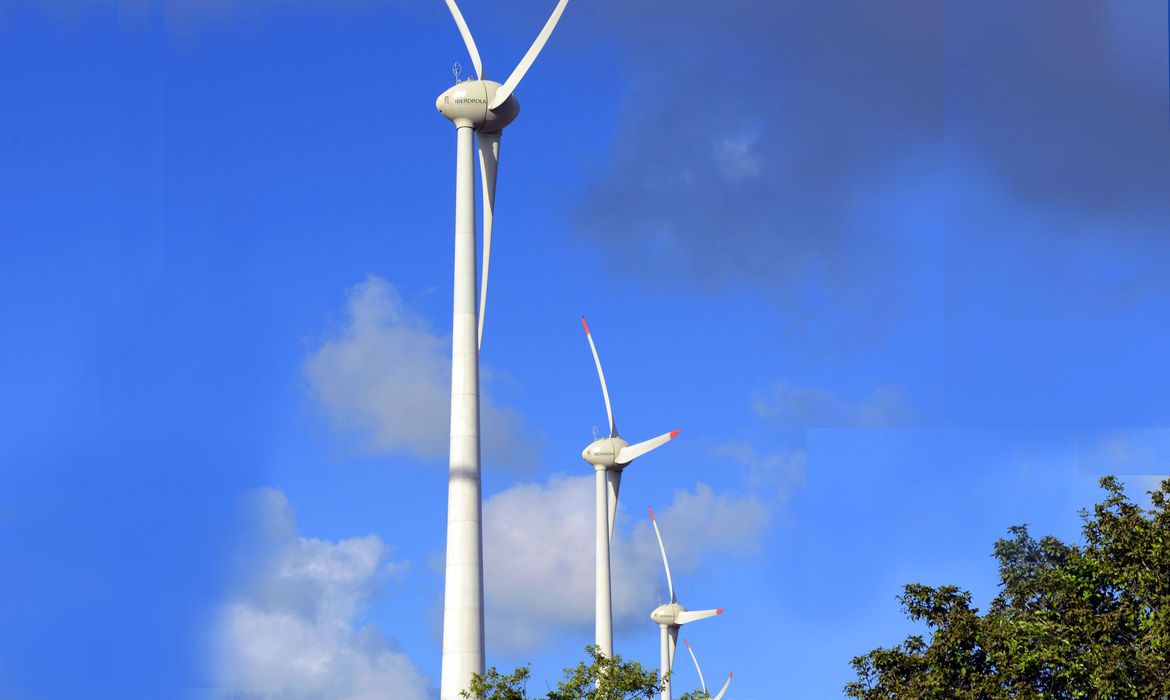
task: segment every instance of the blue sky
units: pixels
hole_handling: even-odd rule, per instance
[[[646,617],[665,588],[644,508],[656,507],[684,605],[727,608],[728,614],[684,629],[711,679],[736,670],[729,698],[840,697],[850,658],[907,633],[895,599],[902,583],[961,584],[984,606],[996,590],[991,544],[1014,523],[1073,539],[1100,473],[1128,474],[1137,493],[1170,463],[1167,385],[1170,231],[1170,126],[1165,3],[930,3],[576,2],[518,91],[522,113],[503,138],[485,347],[485,470],[489,661],[504,667],[532,661],[538,690],[592,638],[590,473],[578,455],[606,416],[578,315],[588,314],[624,435],[634,440],[681,427],[681,438],[633,466],[624,481],[614,556],[618,652],[656,666],[658,632]],[[3,108],[0,112],[0,316],[5,326],[0,421],[0,694],[7,698],[214,697],[222,686],[278,698],[357,697],[390,686],[401,699],[438,696],[455,130],[432,109],[455,61],[471,65],[443,3],[250,0],[15,0],[0,7]],[[461,4],[492,78],[508,74],[542,25],[553,3],[465,3]],[[676,675],[688,687],[698,679],[684,656]]]

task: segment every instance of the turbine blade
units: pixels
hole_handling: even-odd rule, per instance
[[[560,0],[540,33],[528,51],[506,81],[496,93],[495,98],[488,108],[493,110],[499,107],[511,94],[537,57],[559,20],[568,0]]]
[[[680,625],[714,616],[723,613],[724,609],[708,609],[710,610],[692,611],[684,611],[678,614],[676,618],[676,623]]]
[[[616,424],[614,419],[606,383],[597,351],[593,340],[584,316],[581,318],[595,362],[600,381],[610,426],[610,437],[617,437],[618,435]]]
[[[622,474],[621,470],[607,470],[606,474],[609,490],[608,495],[609,537],[611,545],[618,498]]]
[[[729,677],[719,692],[712,700],[721,700],[726,692],[733,676],[733,672],[729,673]]]
[[[702,672],[692,647],[690,646],[688,641],[684,637],[684,644],[691,656],[697,671],[703,693],[707,695],[707,690]]]
[[[648,508],[649,512],[662,556],[667,579],[671,603],[677,602],[674,591],[668,562],[663,542],[652,508]]]
[[[643,442],[621,448],[616,458],[615,463],[621,465],[627,464],[636,458],[666,443],[678,435],[680,431],[676,429],[670,432]]]
[[[487,294],[494,208],[494,202],[501,133],[488,133],[478,133],[476,137],[478,146],[483,196],[483,207],[484,233],[482,275],[478,323],[477,351],[482,348],[482,341]]]
[[[669,654],[669,670],[673,673],[673,661],[677,646],[677,640],[679,629],[678,625],[673,625],[668,628],[668,634],[669,644],[668,648]]]
[[[446,0],[447,5],[456,23],[468,50],[478,78],[482,80],[486,77],[483,71],[481,59],[472,35],[459,9],[454,0]]]

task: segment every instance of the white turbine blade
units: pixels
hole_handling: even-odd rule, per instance
[[[721,700],[726,692],[733,676],[733,672],[729,673],[729,677],[719,692],[712,700]]]
[[[683,611],[676,616],[676,623],[680,625],[702,619],[708,618],[723,613],[724,609],[708,609],[710,610],[692,611]]]
[[[486,77],[483,71],[481,60],[475,43],[471,33],[459,9],[454,0],[446,0],[446,3],[458,27],[467,48],[476,72],[477,78],[482,80]]]
[[[673,625],[668,628],[669,649],[669,670],[673,672],[673,661],[677,646],[677,640],[679,629],[678,625]]]
[[[684,637],[684,644],[691,656],[699,676],[701,687],[704,694],[707,694],[707,690],[701,669],[694,652],[688,642]]]
[[[614,419],[606,383],[597,351],[593,340],[584,316],[581,318],[594,359],[599,376],[604,399],[610,426],[610,437],[617,437],[618,435],[616,424]]]
[[[540,33],[528,51],[505,82],[496,93],[495,98],[488,108],[494,110],[506,101],[532,64],[548,39],[556,25],[567,4],[568,0],[560,0]]]
[[[484,233],[481,289],[479,310],[477,350],[481,350],[486,306],[494,208],[494,199],[499,156],[499,148],[501,133],[477,133],[477,137],[484,205]]]
[[[676,429],[670,432],[643,442],[621,448],[616,458],[615,463],[620,465],[627,464],[636,458],[666,443],[678,435],[680,431]]]
[[[620,470],[607,470],[606,474],[609,489],[608,496],[609,538],[612,545],[612,537],[622,473]]]
[[[664,546],[652,508],[648,508],[649,512],[662,556],[667,579],[671,603],[677,602],[674,591],[668,562]]]

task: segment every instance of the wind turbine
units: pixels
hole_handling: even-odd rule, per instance
[[[651,613],[650,618],[659,625],[661,633],[661,645],[660,656],[663,685],[662,694],[663,700],[671,700],[670,670],[672,670],[679,629],[683,624],[721,614],[724,609],[712,609],[697,611],[689,611],[678,602],[674,590],[667,557],[657,522],[650,507],[649,512],[662,556],[670,594],[670,602],[659,606]]]
[[[701,687],[704,694],[710,697],[698,662],[694,652],[688,641],[684,638],[684,643],[694,662],[699,678]],[[733,677],[733,671],[719,692],[712,700],[721,700],[726,692]]]
[[[441,690],[441,700],[459,700],[459,693],[469,687],[473,673],[484,673],[482,518],[480,459],[478,352],[482,335],[490,254],[493,209],[501,130],[516,118],[520,106],[513,92],[545,44],[569,0],[560,0],[536,40],[503,84],[487,80],[473,37],[454,0],[445,0],[466,45],[477,74],[476,79],[458,82],[439,96],[435,104],[440,113],[456,125],[457,135],[450,450]],[[476,225],[474,187],[473,135],[477,135],[484,204],[484,236],[482,288],[478,315],[476,307]]]
[[[612,603],[610,573],[610,547],[622,472],[636,458],[666,443],[678,434],[678,429],[632,446],[619,436],[614,419],[604,375],[596,348],[584,316],[581,319],[596,364],[610,427],[609,437],[597,439],[582,451],[582,457],[595,468],[596,526],[595,644],[603,655],[612,658]]]

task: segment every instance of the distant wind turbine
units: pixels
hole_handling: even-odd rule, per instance
[[[662,556],[670,595],[670,602],[659,606],[651,613],[650,618],[661,627],[661,647],[660,651],[661,671],[663,683],[662,700],[671,700],[671,687],[669,674],[672,669],[679,629],[684,624],[723,613],[724,609],[712,609],[697,611],[689,611],[678,602],[674,590],[667,558],[662,538],[652,508],[649,512]]]
[[[678,429],[632,446],[619,436],[614,419],[604,375],[596,348],[584,316],[581,319],[596,364],[610,427],[610,436],[597,439],[582,451],[582,457],[595,468],[596,520],[595,558],[596,562],[595,609],[595,643],[600,653],[612,658],[612,603],[610,569],[610,547],[622,472],[636,458],[664,444],[679,434]]]
[[[520,106],[513,92],[549,38],[569,0],[560,0],[536,40],[503,84],[487,80],[474,39],[454,0],[445,0],[467,47],[476,72],[475,80],[460,81],[437,97],[436,108],[457,127],[454,287],[449,482],[441,683],[440,700],[459,700],[460,692],[469,688],[473,673],[484,674],[483,574],[478,353],[482,338],[490,255],[493,209],[501,130],[516,118]],[[484,239],[482,284],[478,314],[476,307],[476,218],[475,214],[473,138],[477,134],[484,203]]]
[[[703,693],[710,697],[699,663],[693,649],[685,638],[684,643],[691,656],[699,676],[700,684]],[[732,672],[718,694],[713,697],[712,700],[721,700],[726,692],[734,674]]]

